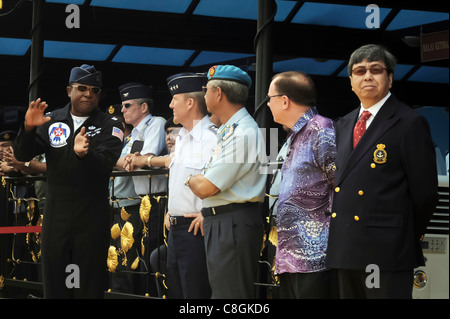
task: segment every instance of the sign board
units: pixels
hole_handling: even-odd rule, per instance
[[[421,39],[421,61],[424,62],[446,59],[450,58],[449,57],[449,30],[444,31],[426,34],[422,34]]]

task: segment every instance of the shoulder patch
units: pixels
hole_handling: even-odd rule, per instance
[[[113,127],[112,130],[112,136],[114,136],[120,139],[121,143],[123,140],[124,134],[122,130],[116,127]]]

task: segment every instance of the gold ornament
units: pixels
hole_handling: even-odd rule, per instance
[[[127,221],[131,215],[132,214],[127,213],[124,207],[122,207],[121,210],[121,216],[122,220]]]
[[[148,222],[151,208],[152,205],[151,204],[150,199],[148,195],[146,195],[142,198],[140,208],[140,217],[143,222],[144,223]]]
[[[131,248],[134,242],[133,234],[134,228],[133,230],[133,226],[130,222],[126,222],[122,229],[121,234],[121,247],[125,254],[130,248]]]
[[[271,244],[276,247],[277,245],[277,230],[276,226],[272,226],[270,231],[269,234],[269,238],[268,238]]]
[[[141,240],[141,253],[143,257],[145,253],[145,252],[144,237],[142,237]]]
[[[139,262],[139,257],[136,257],[136,258],[133,263],[132,262],[131,269],[135,270],[136,269],[137,269]]]
[[[34,200],[30,200],[28,203],[27,210],[27,217],[30,222],[33,219],[35,210],[35,202]]]
[[[117,239],[121,234],[121,231],[119,226],[117,222],[116,224],[114,224],[111,228],[111,236],[113,240]]]
[[[115,272],[116,268],[118,265],[118,256],[116,250],[117,249],[113,246],[110,246],[108,250],[108,252],[107,265],[110,272]]]
[[[141,202],[139,214],[140,214],[140,217],[143,223],[143,233],[142,231],[143,237],[147,237],[148,235],[148,229],[146,225],[149,219],[149,216],[152,204],[151,206],[151,204],[150,199],[148,195],[146,195],[142,198]]]

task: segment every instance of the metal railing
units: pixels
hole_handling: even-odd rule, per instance
[[[3,176],[1,180],[0,193],[0,203],[1,207],[0,220],[0,294],[3,287],[15,287],[27,291],[35,291],[39,294],[42,290],[42,284],[40,280],[40,233],[41,229],[39,218],[34,214],[42,214],[37,207],[41,202],[45,201],[45,196],[39,198],[32,192],[17,194],[18,187],[33,187],[36,181],[46,181],[46,174],[39,175],[13,176]],[[148,293],[137,295],[132,293],[114,292],[108,289],[105,293],[106,298],[164,298],[166,294],[165,275],[160,269],[150,269],[149,260],[140,259],[144,266],[144,271],[116,271],[119,273],[144,276],[148,282],[155,281],[158,296],[152,296]],[[152,176],[168,176],[169,171],[164,168],[156,168],[152,169],[140,169],[132,172],[120,171],[113,171],[111,175],[111,181],[118,177],[147,176],[149,181],[149,188],[151,190]],[[122,198],[115,197],[114,183],[112,182],[110,187],[111,227],[114,219],[113,212],[115,204],[120,200],[128,199],[129,200],[138,199],[142,200],[143,196]],[[25,236],[28,258],[22,258],[23,254],[19,256],[15,255],[16,243],[20,235]],[[160,204],[165,215],[167,208],[167,191],[149,195],[151,199],[166,202]],[[166,235],[164,231],[164,217],[157,220],[160,226],[157,230],[157,239],[161,235],[164,239],[163,243],[158,241],[158,247],[166,243]],[[21,267],[36,267],[30,276],[17,269]],[[165,260],[160,260],[157,265],[165,264]],[[22,273],[16,277],[16,272]]]

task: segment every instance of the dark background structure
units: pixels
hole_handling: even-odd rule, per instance
[[[120,103],[117,87],[132,80],[154,86],[156,106],[154,113],[167,118],[172,113],[168,107],[170,96],[165,81],[167,77],[175,73],[188,71],[205,72],[214,64],[234,64],[248,71],[255,83],[247,106],[252,113],[260,103],[267,90],[268,79],[277,71],[277,62],[286,61],[287,68],[300,69],[295,64],[297,59],[309,59],[320,67],[335,62],[329,71],[319,74],[310,73],[316,84],[319,98],[318,109],[325,116],[337,118],[357,106],[357,99],[351,91],[348,77],[341,74],[346,70],[346,63],[352,51],[363,44],[378,43],[387,47],[398,59],[398,63],[407,66],[406,72],[396,79],[392,91],[404,101],[413,106],[429,105],[448,107],[448,59],[430,62],[421,62],[420,47],[420,34],[448,30],[448,8],[442,1],[377,1],[376,5],[387,12],[382,18],[379,28],[371,29],[364,27],[364,21],[369,14],[364,10],[372,1],[295,1],[249,0],[245,1],[195,0],[148,0],[149,3],[172,4],[173,8],[163,9],[178,13],[143,10],[136,3],[137,10],[97,6],[95,0],[51,1],[37,0],[31,1],[12,0],[3,2],[3,7],[0,11],[0,48],[3,39],[34,39],[44,41],[44,56],[32,65],[32,45],[21,55],[9,55],[0,50],[0,107],[11,105],[27,107],[32,86],[38,86],[36,94],[47,101],[51,109],[63,106],[68,100],[65,90],[70,69],[83,63],[92,64],[103,72],[104,78],[101,106],[105,109],[111,104]],[[174,65],[169,61],[167,65],[115,62],[122,49],[127,46],[193,50],[181,65]],[[47,41],[101,44],[111,45],[112,49],[102,60],[45,57]],[[443,81],[434,82],[432,73],[426,81],[416,80],[413,75],[424,66],[445,68],[447,76]],[[77,3],[80,10],[80,28],[67,28],[66,20],[70,13],[65,11],[69,3]],[[238,59],[216,58],[203,65],[194,62],[205,52],[237,53]],[[224,12],[222,17],[223,3],[230,3],[230,11],[239,15],[240,11],[253,5],[252,16],[235,18]],[[321,22],[320,15],[330,16],[331,11],[336,10],[336,21]],[[315,5],[319,18],[316,22],[306,9]],[[407,14],[421,12],[430,19],[411,21],[415,15]],[[340,26],[341,21],[347,22],[357,21],[363,27]],[[259,120],[261,126],[272,126],[268,114],[263,115],[267,120]],[[284,10],[283,16],[271,21],[269,17]],[[258,70],[259,59],[265,59],[264,71]],[[131,8],[135,1],[121,1]],[[181,4],[185,4],[185,9],[179,14]],[[207,9],[211,11],[211,16],[204,15]],[[393,23],[401,26],[393,29]],[[403,22],[407,27],[401,27]]]

